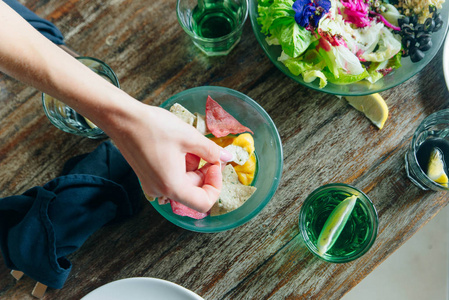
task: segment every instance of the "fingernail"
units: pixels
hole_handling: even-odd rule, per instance
[[[233,160],[233,154],[226,150],[227,149],[222,149],[221,153],[220,154],[220,160],[224,162],[229,162]]]

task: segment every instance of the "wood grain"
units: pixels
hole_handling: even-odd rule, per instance
[[[211,85],[228,87],[246,94],[257,101],[270,115],[278,128],[284,148],[284,168],[280,187],[267,207],[249,223],[230,231],[214,234],[202,234],[186,231],[168,222],[148,204],[135,216],[120,223],[104,227],[90,237],[80,250],[69,256],[74,267],[63,289],[47,291],[43,299],[78,299],[94,289],[111,281],[131,277],[156,277],[174,282],[194,291],[206,299],[339,299],[412,236],[448,203],[448,194],[421,191],[407,179],[404,168],[404,155],[415,128],[430,113],[448,107],[449,95],[442,75],[442,50],[424,70],[403,84],[382,93],[390,109],[390,115],[384,128],[380,132],[363,115],[335,96],[313,91],[295,83],[280,72],[266,57],[254,36],[249,21],[245,25],[241,42],[227,57],[208,58],[198,51],[177,23],[174,0],[135,1],[125,0],[100,1],[96,0],[23,0],[25,5],[58,26],[66,38],[66,43],[80,54],[99,58],[109,64],[117,73],[123,90],[145,103],[159,105],[174,94],[193,87]],[[0,197],[19,194],[36,185],[42,185],[58,175],[67,159],[78,154],[92,151],[101,141],[89,140],[62,132],[52,126],[45,116],[40,101],[40,93],[2,74],[0,83]],[[299,210],[307,195],[322,184],[344,181],[363,190],[374,202],[379,214],[379,234],[372,248],[362,257],[347,264],[331,264],[321,261],[308,252],[299,234],[297,223]],[[33,299],[31,293],[35,282],[26,276],[16,282],[0,258],[0,299]]]

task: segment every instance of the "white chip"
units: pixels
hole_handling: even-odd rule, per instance
[[[175,103],[170,107],[170,111],[182,120],[190,125],[194,126],[193,125],[194,123],[196,118],[194,114],[193,114],[181,105],[177,103]]]
[[[242,205],[253,195],[257,188],[253,186],[248,186],[244,185],[239,182],[238,176],[232,165],[227,165],[223,171],[223,183],[221,191],[219,198],[212,208],[210,214],[212,216],[216,216],[228,213],[238,208]]]
[[[194,124],[193,124],[194,126],[201,134],[206,135],[210,133],[211,132],[207,129],[205,116],[201,114],[196,112],[195,115],[196,118]]]
[[[232,161],[240,165],[244,165],[248,160],[250,156],[248,152],[243,148],[232,144],[227,146],[223,149],[225,149],[233,155],[233,159]]]

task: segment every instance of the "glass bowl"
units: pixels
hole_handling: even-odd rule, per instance
[[[402,58],[401,62],[402,66],[373,84],[365,80],[359,82],[346,85],[337,85],[329,82],[324,88],[319,89],[319,79],[310,83],[304,82],[301,75],[297,76],[293,75],[283,63],[277,60],[281,52],[281,46],[273,45],[271,46],[267,44],[265,34],[261,33],[261,27],[257,21],[258,15],[258,4],[257,0],[249,0],[249,14],[253,30],[258,41],[264,51],[273,64],[286,75],[295,81],[314,90],[342,96],[348,96],[365,95],[380,92],[396,86],[406,81],[423,69],[433,58],[440,48],[444,40],[448,26],[449,21],[449,4],[445,2],[439,11],[444,21],[443,27],[438,31],[432,34],[432,48],[425,52],[425,58],[416,63],[411,62],[409,57]]]
[[[42,93],[42,102],[45,114],[53,125],[59,129],[65,132],[93,139],[105,138],[106,136],[103,130],[98,127],[89,120],[85,118],[73,109],[62,102],[45,93]],[[120,85],[117,77],[113,70],[105,63],[98,59],[90,57],[77,57],[75,58],[88,67],[93,71],[120,89]]]
[[[208,94],[228,112],[244,125],[250,128],[254,133],[253,137],[258,161],[258,171],[253,183],[257,190],[241,207],[227,214],[211,217],[211,216],[198,220],[188,217],[176,215],[172,211],[170,204],[159,205],[157,200],[150,202],[157,211],[168,220],[178,226],[191,231],[209,233],[224,231],[235,228],[247,222],[257,215],[268,203],[274,194],[280,182],[283,164],[283,151],[281,141],[276,126],[262,107],[249,97],[237,91],[223,87],[205,86],[186,90],[175,95],[160,106],[168,110],[173,104],[178,103],[190,111],[205,114],[205,107]]]

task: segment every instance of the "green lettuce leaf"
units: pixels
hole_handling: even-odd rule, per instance
[[[261,32],[267,35],[270,33],[270,30],[273,23],[276,20],[284,18],[289,18],[287,19],[294,18],[295,13],[292,7],[294,1],[288,0],[280,0],[268,1],[258,0],[259,6],[258,4],[258,9],[259,17],[257,18],[258,22],[262,27]]]
[[[277,37],[279,43],[282,47],[283,51],[289,56],[294,58],[299,56],[304,53],[307,49],[316,39],[311,32],[300,26],[296,22],[292,17],[289,21],[285,20],[274,22],[272,27],[273,27],[270,31],[273,36]]]
[[[334,76],[335,75],[326,68],[322,71],[326,77],[328,81],[334,84],[343,85],[349,84],[360,81],[361,80],[369,76],[368,72],[365,70],[360,74],[357,75],[353,75],[347,74],[341,71],[339,71],[338,77]]]
[[[289,70],[293,75],[297,76],[304,72],[308,70],[320,70],[325,67],[325,63],[319,54],[315,49],[314,44],[312,44],[309,48],[305,53],[305,54],[301,56],[296,58],[292,58],[287,55],[282,54],[279,59]]]
[[[309,83],[313,81],[317,78],[321,79],[320,80],[320,82],[319,87],[322,88],[326,86],[327,84],[327,79],[325,75],[322,71],[318,70],[308,70],[302,73],[305,82]]]
[[[292,7],[294,1],[290,0],[276,0],[270,1],[262,0],[258,0],[259,5],[258,10],[259,14],[258,21],[261,26],[261,32],[268,36],[266,41],[270,44],[279,44],[285,53],[291,57],[299,57],[316,39],[311,32],[302,27],[297,24],[294,18],[295,12]]]
[[[339,77],[339,72],[338,67],[336,62],[336,58],[333,52],[334,51],[326,51],[321,47],[319,47],[318,51],[320,55],[323,59],[327,67],[334,77],[337,78]]]
[[[384,77],[384,75],[378,70],[393,68],[391,69],[396,69],[402,66],[401,63],[402,52],[400,51],[394,56],[386,62],[377,62],[371,63],[368,69],[367,70],[369,74],[370,75],[366,78],[369,82],[374,83],[380,79]]]

